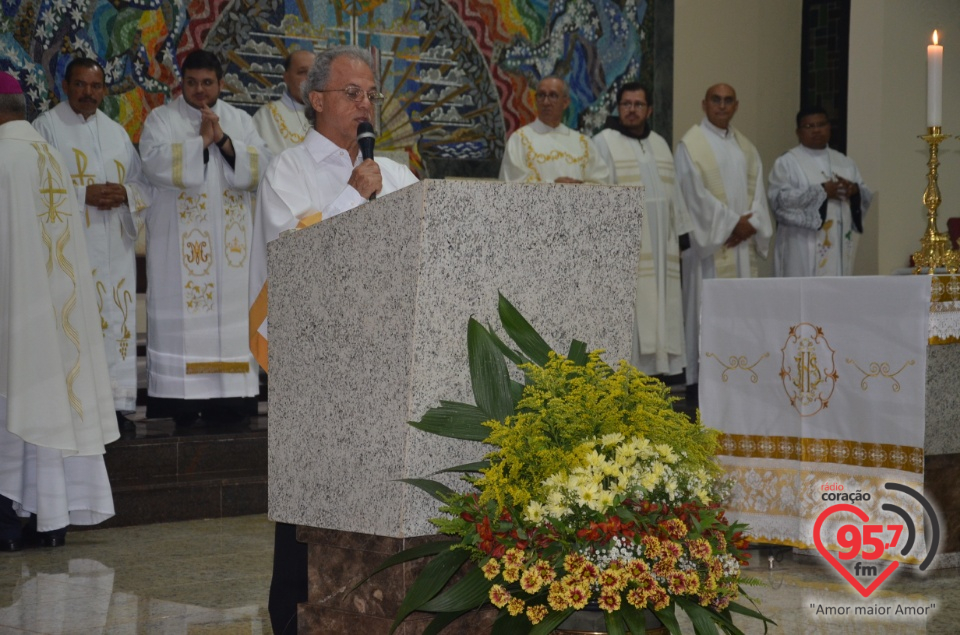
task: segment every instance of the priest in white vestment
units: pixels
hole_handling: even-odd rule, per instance
[[[115,515],[112,494],[103,458],[106,444],[119,438],[97,307],[97,301],[85,243],[84,220],[70,180],[70,169],[62,157],[25,119],[25,98],[16,79],[0,71],[0,551],[15,551],[25,546],[19,517],[35,516],[40,546],[63,546],[68,525],[94,525]]]
[[[677,177],[683,204],[689,212],[693,230],[690,235],[690,248],[682,252],[687,360],[686,377],[688,386],[696,387],[699,375],[699,333],[700,315],[700,294],[703,280],[713,278],[744,278],[757,276],[757,257],[767,258],[772,227],[763,184],[761,159],[754,145],[730,124],[739,104],[734,89],[725,83],[709,87],[702,104],[706,117],[686,133],[677,148],[675,160]]]
[[[32,124],[65,157],[82,211],[87,248],[93,274],[104,344],[110,372],[115,409],[121,427],[130,431],[134,423],[122,415],[135,412],[137,391],[136,340],[136,272],[135,249],[139,215],[152,201],[155,190],[142,173],[140,159],[125,129],[99,110],[105,93],[105,74],[98,62],[87,58],[76,58],[67,66],[63,87],[68,99],[38,117]]]
[[[416,178],[408,168],[390,159],[379,157],[363,160],[356,140],[358,124],[373,120],[374,106],[384,99],[377,89],[371,58],[367,52],[354,47],[342,47],[328,50],[318,55],[304,85],[312,127],[302,144],[285,151],[272,161],[260,186],[254,232],[250,281],[250,347],[261,366],[267,371],[267,243],[277,238],[283,231],[302,228],[362,205],[374,195],[382,196],[417,182]]]
[[[685,210],[680,204],[676,186],[673,156],[665,139],[649,128],[649,120],[653,109],[648,90],[638,82],[627,82],[619,89],[617,99],[619,119],[592,138],[599,152],[611,169],[614,184],[643,186],[643,209],[640,260],[638,271],[631,364],[646,374],[674,375],[681,373],[686,363],[685,355],[680,275],[679,235],[690,232],[690,222]]]
[[[271,157],[248,114],[218,99],[222,84],[222,67],[214,54],[200,50],[189,54],[183,64],[183,94],[168,104],[152,111],[145,122],[140,144],[144,172],[159,189],[155,201],[146,211],[148,295],[148,417],[172,417],[179,426],[191,426],[201,415],[205,422],[243,424],[251,413],[258,390],[258,370],[248,346],[248,284],[254,196],[262,171]]]
[[[273,155],[278,155],[284,150],[301,143],[311,126],[307,119],[301,89],[315,58],[314,52],[309,51],[296,51],[285,58],[283,75],[285,89],[280,99],[272,101],[260,107],[253,117],[255,127]]]
[[[560,77],[548,76],[539,82],[535,96],[539,116],[534,122],[520,128],[508,138],[500,170],[500,180],[516,182],[597,183],[605,184],[609,182],[610,176],[609,168],[590,139],[562,123],[563,114],[570,102],[567,86]]]
[[[830,123],[826,111],[819,107],[801,110],[797,116],[797,134],[800,144],[776,159],[771,173],[768,196],[777,224],[773,266],[775,276],[833,276],[852,275],[857,245],[863,232],[863,222],[874,195],[864,184],[856,164],[847,156],[828,147],[830,136]]]

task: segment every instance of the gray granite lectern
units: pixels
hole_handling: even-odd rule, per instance
[[[456,181],[426,181],[274,241],[269,250],[270,425],[269,430],[269,514],[272,519],[300,525],[299,536],[311,544],[311,600],[300,612],[301,625],[313,632],[386,632],[410,576],[409,567],[381,574],[349,597],[342,592],[386,557],[434,531],[427,519],[438,514],[433,499],[396,479],[428,475],[442,468],[480,459],[481,446],[424,435],[406,424],[443,399],[473,402],[466,354],[466,327],[469,316],[497,326],[497,293],[501,290],[553,346],[564,352],[573,338],[585,341],[591,349],[605,348],[607,360],[629,359],[636,271],[639,259],[642,189],[632,187]],[[468,626],[458,623],[457,633],[470,633]]]

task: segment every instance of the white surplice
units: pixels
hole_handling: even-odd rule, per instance
[[[500,169],[500,179],[512,182],[552,182],[561,177],[567,177],[590,183],[609,183],[610,173],[607,165],[598,153],[592,141],[588,137],[561,124],[553,128],[537,119],[532,123],[519,129],[508,139]]]
[[[686,364],[684,342],[678,235],[690,231],[688,217],[680,205],[676,187],[673,157],[668,144],[661,136],[653,131],[643,140],[628,137],[615,130],[605,129],[593,138],[599,153],[610,166],[613,182],[622,185],[642,185],[644,206],[641,236],[641,250],[635,302],[634,330],[631,363],[642,372],[649,374],[678,374]]]
[[[302,142],[307,132],[311,127],[304,111],[304,104],[298,103],[290,96],[289,92],[285,91],[279,100],[272,101],[260,107],[253,116],[253,122],[259,134],[266,144],[273,155],[277,155],[283,151]]]
[[[144,172],[158,189],[155,201],[146,211],[148,295],[148,394],[160,398],[197,399],[255,396],[258,392],[258,372],[248,345],[248,307],[249,243],[252,230],[253,199],[260,176],[270,157],[248,114],[220,100],[213,107],[222,129],[231,139],[236,155],[233,168],[213,143],[205,150],[199,133],[201,113],[180,97],[167,105],[153,110],[145,121],[140,146]]]
[[[691,245],[681,256],[683,264],[683,296],[687,358],[686,379],[688,384],[698,383],[699,360],[700,294],[703,280],[718,277],[753,277],[757,275],[754,254],[766,258],[773,230],[763,184],[761,159],[754,146],[731,126],[728,130],[719,129],[705,119],[686,133],[678,145],[675,159],[678,185],[683,204],[689,213],[692,226]],[[748,213],[752,214],[749,221],[757,231],[750,239],[731,249],[723,247],[741,216]],[[717,261],[720,257],[724,265],[718,276]],[[723,189],[722,197],[710,189]]]
[[[774,275],[783,277],[852,275],[856,252],[860,234],[854,224],[850,200],[827,199],[822,183],[841,177],[858,185],[861,223],[872,201],[873,193],[864,183],[855,163],[845,155],[829,148],[818,150],[798,145],[777,159],[770,174],[769,201],[778,224],[773,260]],[[821,216],[820,209],[826,201],[825,216]]]
[[[32,124],[49,143],[59,150],[67,162],[80,207],[84,212],[84,227],[89,258],[93,273],[104,343],[110,372],[115,409],[122,412],[134,412],[136,405],[137,379],[136,371],[136,278],[135,245],[140,214],[152,201],[155,190],[142,174],[140,159],[125,129],[99,110],[92,116],[85,119],[71,108],[69,102],[62,102],[54,108],[40,115]],[[128,203],[106,211],[85,203],[87,185],[119,182],[126,188]]]
[[[37,514],[39,531],[55,530],[70,524],[96,524],[114,515],[112,495],[103,459],[104,445],[119,438],[93,281],[85,244],[82,213],[76,199],[66,161],[27,121],[14,121],[0,125],[0,493],[14,501],[14,510],[21,515]]]
[[[363,161],[360,155],[352,162],[348,152],[311,128],[302,144],[283,152],[272,161],[260,185],[252,246],[250,281],[250,348],[265,371],[268,367],[267,350],[268,334],[267,311],[268,278],[267,263],[267,245],[285,231],[306,227],[357,207],[367,202],[347,181],[355,167]],[[382,190],[377,196],[382,197],[419,181],[409,169],[390,159],[376,157],[382,176]]]

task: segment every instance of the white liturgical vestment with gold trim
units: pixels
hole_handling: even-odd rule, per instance
[[[136,406],[137,379],[136,358],[136,277],[135,244],[142,211],[151,203],[155,191],[142,173],[140,159],[125,129],[101,111],[86,119],[74,111],[67,102],[62,102],[54,108],[40,115],[32,124],[62,154],[67,163],[83,216],[83,224],[93,277],[116,411],[133,412]],[[106,210],[84,204],[87,185],[117,183],[124,185],[129,204]]]
[[[359,154],[352,162],[349,153],[311,128],[302,144],[286,151],[274,159],[265,173],[258,195],[250,277],[250,347],[262,368],[268,369],[267,348],[268,334],[267,311],[267,244],[277,238],[284,231],[303,228],[357,207],[367,202],[348,182],[354,168],[363,161]],[[410,170],[389,158],[375,157],[383,178],[380,198],[419,181]]]
[[[561,177],[567,177],[586,182],[604,184],[609,183],[610,170],[589,138],[561,124],[554,128],[538,120],[519,129],[508,139],[500,168],[500,179],[512,182],[552,182]]]
[[[106,444],[119,438],[94,288],[85,243],[83,215],[76,201],[67,162],[25,120],[0,124],[0,493],[14,501],[14,509],[21,516],[37,515],[39,531],[55,530],[70,524],[96,524],[114,515],[112,495],[103,459]]]
[[[253,116],[253,121],[258,133],[265,142],[273,155],[278,155],[284,150],[294,146],[302,142],[307,132],[311,127],[306,117],[303,104],[298,103],[285,91],[281,99],[269,102],[260,107]]]
[[[689,231],[689,221],[677,195],[673,157],[668,144],[660,135],[651,131],[645,139],[631,138],[613,129],[605,129],[592,138],[600,154],[610,166],[614,183],[621,185],[643,185],[643,215],[640,258],[635,302],[634,331],[631,364],[642,372],[649,374],[677,374],[683,371],[685,362],[678,235]]]
[[[255,396],[258,391],[258,372],[248,345],[248,284],[250,238],[252,230],[254,195],[262,171],[271,158],[249,115],[219,99],[213,107],[224,133],[230,137],[236,154],[233,168],[212,142],[205,151],[200,133],[201,114],[180,96],[168,105],[152,110],[144,125],[140,146],[144,171],[158,189],[155,201],[146,211],[148,295],[148,395],[161,398],[200,399]]]

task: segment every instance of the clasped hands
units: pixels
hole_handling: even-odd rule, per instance
[[[209,106],[204,105],[200,110],[201,114],[200,134],[206,149],[211,143],[216,144],[220,142],[225,135],[220,126],[218,117]],[[227,143],[220,148],[221,152],[233,155],[232,143],[228,137]]]
[[[86,205],[92,206],[104,210],[109,210],[127,204],[127,192],[124,186],[116,183],[107,183],[103,184],[95,184],[86,186],[85,199]]]
[[[732,248],[749,239],[757,232],[756,228],[748,221],[753,215],[753,213],[748,213],[740,216],[740,217],[730,236],[725,243],[725,247]]]
[[[823,182],[822,186],[829,199],[846,200],[854,196],[859,193],[859,188],[857,184],[838,176],[831,180]]]

